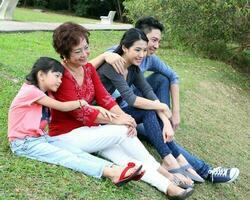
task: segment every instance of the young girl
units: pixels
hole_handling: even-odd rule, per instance
[[[98,72],[104,85],[109,92],[116,100],[122,109],[136,120],[137,124],[143,123],[145,130],[145,135],[143,135],[156,149],[162,158],[163,162],[162,166],[166,168],[170,172],[174,173],[178,178],[189,184],[191,183],[190,180],[182,176],[183,175],[190,177],[194,180],[200,181],[204,181],[190,166],[182,154],[181,155],[173,139],[174,133],[169,119],[171,115],[167,105],[160,102],[147,82],[138,66],[146,55],[147,51],[147,44],[148,40],[145,34],[138,29],[132,28],[125,33],[122,38],[120,43],[115,52],[121,55],[126,62],[124,69],[125,73],[122,75],[117,73],[112,66],[106,63],[101,66],[98,70]],[[137,96],[133,93],[132,84],[141,92],[143,97]]]
[[[47,96],[47,92],[56,92],[60,85],[64,67],[57,61],[51,58],[45,57],[41,57],[35,63],[31,71],[26,77],[27,82],[23,84],[20,90],[10,106],[8,122],[8,136],[12,150],[16,155],[38,160],[44,162],[60,165],[86,174],[98,178],[102,176],[110,178],[112,182],[119,186],[133,179],[138,180],[141,178],[140,170],[142,166],[136,167],[133,163],[129,163],[126,168],[120,167],[102,159],[98,158],[75,147],[68,145],[57,138],[53,138],[47,135],[45,129],[50,117],[50,112],[49,108],[57,109],[65,112],[80,108],[89,105],[82,99],[74,101],[61,102]],[[108,116],[111,117],[109,113],[102,109],[99,111]]]

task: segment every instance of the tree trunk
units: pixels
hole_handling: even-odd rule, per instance
[[[123,21],[122,14],[121,5],[120,0],[115,0],[116,8],[119,18],[121,22]]]
[[[71,0],[68,0],[68,10],[71,11],[72,9]]]

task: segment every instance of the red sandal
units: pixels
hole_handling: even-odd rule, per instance
[[[134,181],[138,181],[142,178],[145,173],[145,170],[140,173],[141,174],[136,175],[133,179]]]
[[[141,172],[139,175],[139,173],[142,168],[142,165],[140,165],[136,171],[130,175],[125,177],[125,175],[129,169],[133,168],[134,166],[135,168],[135,163],[131,162],[130,161],[127,165],[127,166],[122,172],[120,176],[118,181],[114,184],[118,187],[119,187],[127,183],[132,180],[135,180],[135,177],[137,180],[138,176],[140,176]],[[139,180],[141,177],[138,179]]]
[[[132,179],[135,181],[139,181],[145,173],[145,170],[143,171],[137,175]],[[136,166],[135,163],[131,162],[130,165],[132,166],[133,164],[133,167]]]

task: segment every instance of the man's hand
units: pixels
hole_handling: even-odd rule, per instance
[[[105,61],[109,64],[113,66],[117,73],[124,74],[124,66],[126,62],[119,54],[115,53],[107,52],[105,56]]]
[[[179,126],[180,122],[180,112],[178,111],[174,112],[173,113],[171,119],[172,126],[174,131],[176,131]]]

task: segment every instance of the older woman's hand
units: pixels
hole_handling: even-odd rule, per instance
[[[114,124],[125,125],[130,126],[135,128],[137,125],[134,119],[134,117],[133,119],[130,115],[126,114],[122,114],[120,115],[111,122]]]
[[[133,137],[137,136],[137,131],[135,127],[129,126],[128,127],[128,135],[129,137]]]

